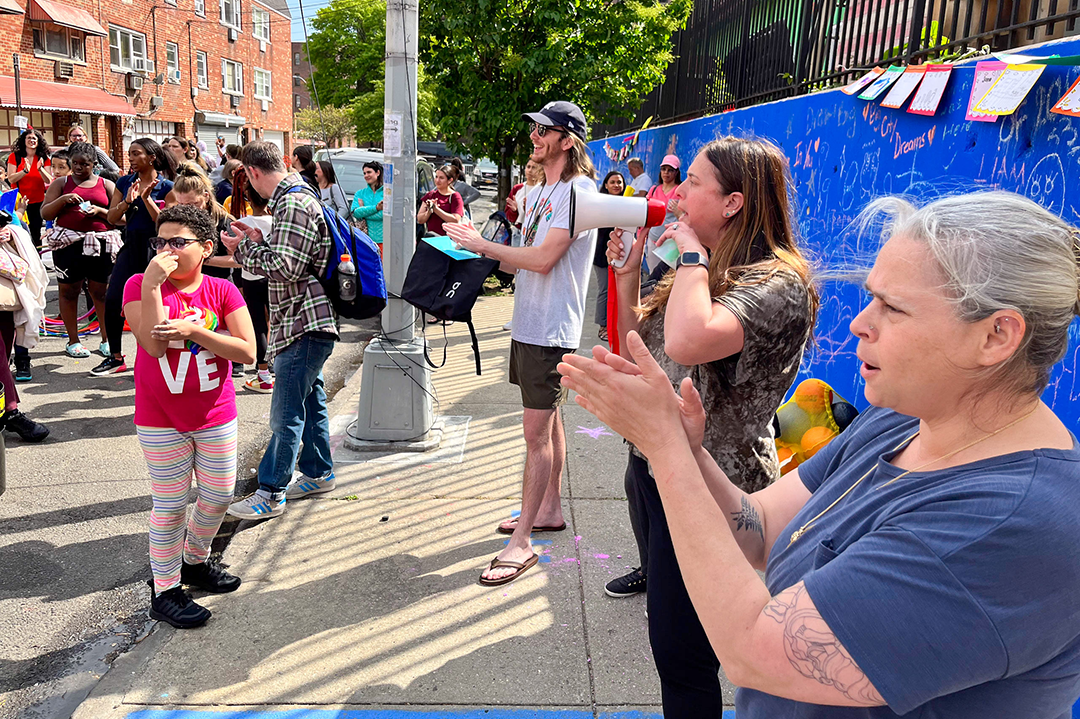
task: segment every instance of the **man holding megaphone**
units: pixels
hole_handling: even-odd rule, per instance
[[[523,427],[527,450],[520,517],[500,523],[498,532],[512,535],[507,546],[480,576],[480,584],[494,586],[511,582],[539,561],[530,544],[531,531],[559,531],[566,528],[560,498],[561,478],[565,460],[565,433],[558,409],[567,397],[556,368],[563,355],[578,349],[586,311],[586,297],[596,235],[595,229],[571,231],[571,194],[597,193],[594,183],[596,173],[585,145],[588,127],[582,110],[573,103],[558,100],[522,117],[531,124],[532,160],[543,168],[544,182],[528,193],[519,209],[523,239],[521,248],[486,242],[471,224],[445,224],[446,233],[464,248],[501,261],[504,270],[517,272],[509,365],[510,381],[520,387],[523,407]]]

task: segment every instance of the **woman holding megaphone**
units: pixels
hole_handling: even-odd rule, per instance
[[[702,397],[706,419],[703,446],[732,481],[747,493],[762,489],[780,476],[770,423],[796,375],[813,326],[817,303],[808,265],[797,246],[788,194],[787,160],[779,148],[767,140],[726,137],[705,145],[688,169],[687,178],[675,191],[681,218],[667,227],[657,244],[675,243],[680,251],[676,265],[641,303],[623,301],[618,308],[619,348],[629,360],[625,334],[635,330],[674,385],[688,377]],[[683,583],[661,499],[647,461],[632,445],[625,480],[631,521],[643,567],[609,583],[605,590],[612,596],[625,596],[648,589],[649,637],[662,687],[665,719],[720,717],[723,705],[717,660]],[[639,298],[646,232],[639,232],[623,265],[622,230],[611,232],[607,256],[613,265],[619,298]],[[748,511],[744,524],[760,534],[761,523]]]

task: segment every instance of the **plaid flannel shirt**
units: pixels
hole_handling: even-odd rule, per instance
[[[336,315],[316,275],[324,273],[328,264],[331,240],[322,212],[321,203],[308,191],[286,192],[291,186],[307,184],[299,175],[290,174],[277,186],[268,205],[273,217],[273,227],[269,241],[257,242],[244,238],[237,247],[234,258],[245,270],[268,278],[270,313],[270,335],[268,339],[267,356],[270,360],[305,333],[318,331],[338,334]]]

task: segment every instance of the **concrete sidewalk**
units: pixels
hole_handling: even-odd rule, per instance
[[[511,316],[513,297],[484,297],[474,311],[484,374],[477,378],[465,325],[447,327],[449,360],[434,376],[439,414],[446,421],[442,447],[428,454],[358,454],[344,447],[344,436],[358,406],[359,372],[332,405],[337,488],[333,493],[292,503],[282,517],[239,528],[224,556],[244,582],[238,593],[200,598],[215,614],[205,628],[180,632],[159,622],[147,638],[117,662],[74,716],[83,719],[249,716],[278,717],[504,716],[557,717],[660,716],[660,695],[647,637],[643,596],[617,600],[605,596],[602,585],[637,563],[622,484],[627,451],[622,441],[574,403],[563,408],[569,454],[563,490],[568,530],[533,536],[542,563],[508,586],[487,589],[476,582],[481,571],[507,541],[494,527],[519,508],[524,456],[519,393],[505,378],[510,334],[500,328]],[[441,356],[442,327],[428,326],[433,356]],[[595,344],[595,327],[588,323],[583,347]]]

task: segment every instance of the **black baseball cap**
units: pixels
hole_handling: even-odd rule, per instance
[[[522,114],[522,118],[540,125],[564,127],[585,142],[588,131],[587,123],[582,111],[576,104],[565,101],[554,101],[547,104],[538,112]]]

